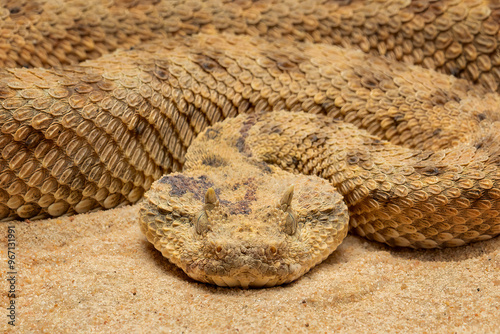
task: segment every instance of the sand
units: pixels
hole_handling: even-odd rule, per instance
[[[305,276],[290,284],[273,288],[248,290],[223,288],[197,283],[161,256],[139,231],[137,205],[106,211],[41,221],[4,223],[0,226],[0,249],[2,280],[0,284],[0,330],[14,330],[18,332],[65,333],[114,332],[118,333],[265,332],[307,332],[322,333],[343,332],[500,333],[500,238],[459,248],[425,251],[394,249],[350,235],[335,253]],[[9,226],[13,226],[15,238],[14,281],[8,281],[7,244]],[[15,322],[8,317],[10,282],[15,290]]]

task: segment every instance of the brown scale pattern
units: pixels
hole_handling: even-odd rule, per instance
[[[334,120],[327,116],[297,112],[276,111],[264,113],[243,114],[211,126],[193,141],[187,152],[182,173],[172,173],[159,179],[146,194],[139,213],[141,229],[151,243],[167,258],[193,279],[221,286],[261,287],[287,283],[301,276],[332,253],[345,237],[348,229],[370,239],[390,245],[417,248],[456,247],[472,242],[487,240],[500,234],[500,137],[497,122],[484,122],[478,132],[451,148],[429,151],[407,148],[382,140],[351,124]],[[238,206],[245,210],[233,210]]]
[[[495,110],[500,98],[480,87],[472,87],[465,81],[416,67],[410,67],[356,51],[329,46],[283,42],[267,43],[261,39],[248,37],[198,35],[143,45],[136,50],[122,51],[74,66],[51,70],[37,69],[9,69],[0,71],[0,219],[55,216],[109,207],[137,201],[153,182],[163,174],[181,169],[187,148],[198,133],[209,125],[240,113],[264,110],[300,110],[312,113],[321,113],[350,122],[396,144],[422,149],[437,149],[454,145],[481,131],[483,125],[499,119]]]
[[[351,230],[372,240],[395,246],[427,248],[459,246],[469,242],[485,240],[500,234],[500,172],[498,156],[500,139],[497,131],[498,123],[488,124],[481,133],[471,137],[468,141],[451,148],[435,151],[420,151],[390,144],[349,125],[323,117],[316,118],[306,114],[273,113],[258,116],[245,141],[246,147],[253,158],[274,164],[286,170],[301,174],[316,175],[329,180],[343,196],[349,210]],[[227,127],[235,127],[230,122]]]
[[[498,52],[500,5],[494,1],[468,0],[404,0],[382,1],[363,0],[343,1],[313,0],[308,1],[288,0],[233,1],[225,0],[117,0],[113,1],[89,0],[3,0],[0,12],[0,67],[46,67],[77,63],[86,59],[93,59],[120,48],[129,48],[158,37],[184,36],[202,32],[225,32],[242,35],[260,36],[270,40],[310,41],[358,48],[370,54],[385,55],[391,59],[421,66],[458,76],[479,83],[492,90],[498,90],[500,79],[500,56]]]

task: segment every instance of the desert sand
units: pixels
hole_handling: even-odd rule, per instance
[[[4,223],[0,227],[0,252],[2,277],[0,299],[0,330],[28,333],[65,333],[114,332],[118,333],[275,332],[307,332],[322,333],[343,332],[500,333],[500,238],[454,249],[426,250],[395,249],[351,235],[343,243],[327,260],[293,283],[272,288],[247,290],[217,287],[195,282],[161,256],[140,232],[138,221],[138,205],[106,211],[48,220]],[[12,281],[8,281],[7,244],[9,225],[15,236],[14,291],[16,298],[8,299]],[[15,326],[10,325],[8,305],[13,299],[15,307]]]

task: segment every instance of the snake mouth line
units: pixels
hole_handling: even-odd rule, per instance
[[[219,286],[228,287],[255,288],[267,287],[271,287],[283,283],[284,279],[277,276],[268,277],[246,271],[244,271],[237,275],[219,276],[207,276],[207,283],[214,284]]]
[[[187,273],[191,278],[219,286],[226,287],[256,288],[271,287],[292,281],[297,277],[301,275],[306,271],[305,268],[297,264],[287,265],[289,264],[283,264],[281,274],[272,274],[263,272],[258,269],[245,266],[242,268],[231,270],[224,274],[208,274],[202,270]]]

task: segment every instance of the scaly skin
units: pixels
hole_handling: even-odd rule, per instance
[[[39,218],[112,207],[137,201],[156,179],[167,173],[180,170],[184,162],[184,155],[193,138],[208,125],[240,113],[264,110],[301,110],[343,119],[393,143],[421,149],[437,149],[458,143],[469,134],[481,131],[481,123],[496,121],[500,97],[495,93],[486,93],[484,89],[471,87],[467,82],[431,71],[397,64],[356,51],[341,49],[333,46],[272,43],[246,37],[197,35],[143,46],[142,50],[124,51],[60,70],[26,69],[11,69],[0,72],[0,119],[1,125],[0,156],[0,218],[4,220],[23,218]]]
[[[474,191],[451,191],[459,197],[432,218],[438,220],[464,208],[464,215],[480,228],[478,235],[462,229],[462,219],[442,224],[464,235],[450,238],[440,230],[433,235],[440,236],[431,242],[421,238],[432,232],[403,231],[416,236],[401,239],[392,219],[383,222],[371,217],[376,206],[351,204],[352,223],[359,233],[390,244],[420,247],[453,246],[498,234],[498,225],[492,224],[487,233],[479,216],[496,221],[496,201],[491,167],[499,160],[494,139],[500,98],[495,92],[498,80],[497,11],[494,4],[478,2],[444,1],[430,5],[426,2],[365,2],[355,1],[348,5],[328,2],[213,2],[175,3],[171,1],[75,1],[68,2],[40,1],[6,2],[0,15],[2,27],[0,57],[8,68],[0,70],[0,219],[41,218],[91,211],[136,202],[162,174],[182,170],[187,149],[196,135],[212,124],[239,114],[265,110],[304,111],[350,122],[374,136],[411,149],[439,151],[469,145],[463,163],[474,172],[461,188]],[[395,199],[384,208],[401,216],[401,222],[436,207],[436,203],[414,206],[407,187],[391,186],[405,177],[420,175],[417,170],[391,181],[384,180],[394,172],[388,167],[374,181],[381,187],[378,196],[384,200]],[[464,178],[456,160],[450,169],[433,155],[431,162],[422,172],[438,183],[447,181],[439,177]],[[348,177],[338,187],[347,199],[361,200],[368,193]],[[440,195],[450,189],[419,184],[417,179],[415,187],[421,186],[420,198],[445,201]],[[423,65],[470,79],[466,81],[421,68],[397,63],[394,59]],[[336,175],[325,157],[322,175],[335,184]],[[478,151],[486,144],[489,154],[477,161],[471,142]],[[364,52],[339,48],[328,44],[360,47]],[[353,152],[353,165],[365,156]],[[279,280],[260,280],[259,284],[278,284]],[[285,169],[296,169],[297,156]],[[318,170],[304,163],[306,174]],[[327,44],[299,43],[301,41],[321,41]],[[388,60],[369,53],[387,54]],[[280,165],[291,157],[279,156]],[[417,223],[429,229],[428,220]],[[118,48],[131,49],[108,53]],[[482,83],[474,87],[470,81]]]
[[[251,287],[272,286],[289,282],[301,276],[313,266],[326,258],[347,235],[349,216],[343,198],[326,180],[288,173],[246,156],[248,151],[242,151],[244,143],[241,131],[245,126],[246,119],[238,119],[223,126],[219,123],[205,132],[190,146],[183,174],[173,173],[159,179],[147,194],[140,211],[141,230],[162,254],[185,271],[191,278],[216,285]]]
[[[299,277],[334,251],[346,235],[348,222],[351,230],[367,238],[393,246],[421,248],[455,247],[471,242],[486,240],[500,234],[500,181],[498,124],[485,124],[484,130],[452,148],[435,151],[422,151],[391,144],[349,124],[337,122],[326,116],[301,113],[274,112],[265,114],[245,114],[210,127],[195,140],[188,150],[183,172],[168,175],[155,182],[140,210],[141,230],[162,254],[196,280],[222,286],[260,287],[287,283]],[[326,178],[342,196],[323,183]],[[317,175],[322,178],[307,177],[296,173]]]
[[[500,79],[499,27],[500,7],[495,1],[466,0],[414,1],[407,0],[377,1],[277,0],[245,1],[211,0],[202,1],[150,0],[133,1],[127,0],[104,1],[100,0],[4,0],[0,17],[1,30],[0,43],[0,67],[45,67],[63,64],[74,64],[87,59],[93,59],[120,48],[129,48],[159,37],[185,36],[201,32],[225,32],[244,35],[260,36],[269,40],[308,41],[358,48],[372,54],[386,55],[391,59],[421,66],[458,76],[479,83],[492,90],[498,90]]]

